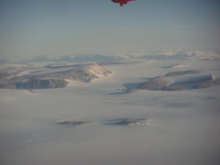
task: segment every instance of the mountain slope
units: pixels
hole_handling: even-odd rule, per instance
[[[11,88],[24,89],[36,89],[55,88],[59,88],[64,87],[68,84],[66,80],[71,80],[83,82],[87,83],[91,82],[95,79],[104,78],[102,77],[107,77],[112,72],[95,63],[85,63],[83,64],[75,64],[77,65],[69,64],[70,65],[64,64],[53,64],[37,68],[28,68],[24,69],[21,73],[15,75],[15,74],[11,75],[10,80],[8,77],[6,72],[1,76],[0,83],[0,88],[8,88],[13,89]]]

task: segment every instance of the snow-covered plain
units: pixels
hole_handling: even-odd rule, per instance
[[[149,80],[151,78],[164,75],[170,72],[189,70],[200,70],[194,76],[207,75],[212,75],[216,78],[220,78],[220,65],[219,61],[186,60],[144,60],[140,63],[133,64],[113,65],[107,65],[106,68],[114,73],[110,76],[90,83],[72,82],[65,88],[57,89],[42,89],[36,90],[32,93],[25,90],[0,89],[0,164],[5,165],[46,165],[50,164],[57,165],[142,165],[220,165],[220,160],[219,154],[220,148],[220,86],[195,90],[177,91],[157,91],[145,90],[129,93],[124,92],[124,88],[133,88],[142,82]],[[126,125],[108,124],[123,118],[136,119],[145,118],[148,124]],[[77,124],[76,126],[57,124],[60,121],[88,122],[90,124]]]

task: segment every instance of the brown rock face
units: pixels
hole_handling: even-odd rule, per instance
[[[171,83],[169,79],[169,78],[161,76],[162,77],[157,77],[149,81],[141,83],[141,84],[136,87],[138,89],[143,89],[154,90],[159,89],[163,87],[167,86]]]
[[[17,89],[39,89],[56,88],[62,88],[67,86],[68,82],[64,80],[56,79],[33,79],[23,82],[15,83]]]

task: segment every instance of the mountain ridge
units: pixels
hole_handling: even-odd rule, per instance
[[[95,79],[103,78],[104,77],[108,77],[112,72],[101,66],[96,63],[84,63],[86,64],[71,65],[67,66],[63,64],[63,68],[60,64],[58,68],[55,68],[48,67],[43,66],[38,68],[24,68],[19,72],[16,70],[10,70],[10,68],[6,68],[10,71],[8,73],[5,68],[1,71],[0,72],[1,77],[0,82],[0,88],[19,89],[29,89],[27,88],[34,89],[57,88],[61,88],[67,86],[68,82],[67,83],[68,80],[73,81],[77,81],[86,83],[90,83],[91,82]]]

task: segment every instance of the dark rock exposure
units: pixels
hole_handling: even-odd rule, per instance
[[[54,123],[67,126],[74,127],[81,125],[90,124],[92,124],[92,122],[80,121],[57,121]]]
[[[120,125],[124,126],[133,125],[141,125],[141,124],[145,125],[149,125],[148,119],[147,121],[145,118],[132,119],[128,118],[123,118],[121,119],[112,120],[110,123],[106,123],[109,125]]]
[[[67,86],[68,82],[64,80],[56,79],[33,79],[23,82],[15,83],[17,89],[39,89],[56,88],[62,88]]]
[[[196,83],[198,84],[193,85],[193,88],[197,89],[202,88],[206,88],[214,86],[220,85],[220,78],[217,79],[211,80],[210,80],[202,82]]]
[[[142,83],[135,88],[140,89],[156,90],[159,89],[165,86],[168,86],[171,82],[169,79],[169,78],[161,76],[162,77],[157,77],[150,80],[146,82]]]
[[[193,70],[189,70],[187,71],[179,71],[168,73],[165,75],[163,75],[167,77],[180,76],[190,74],[198,73],[200,71]]]
[[[194,70],[190,70],[188,71],[180,71],[168,73],[166,75],[158,77],[156,77],[148,81],[142,83],[138,85],[135,89],[155,90],[169,91],[173,91],[188,90],[195,89],[206,88],[214,86],[220,85],[220,78],[216,79],[214,79],[212,75],[208,75],[193,77],[186,79],[181,79],[180,81],[176,80],[172,83],[171,78],[171,77],[178,76],[182,76],[190,74],[198,73],[198,71]]]
[[[0,81],[0,88],[9,89],[16,89],[15,83],[11,82],[4,81]]]
[[[215,85],[219,85],[216,83],[212,83],[212,86],[211,83],[212,82],[216,80],[213,80],[213,76],[211,75],[207,75],[205,76],[196,77],[188,79],[187,79],[183,81],[178,81],[174,83],[169,86],[161,88],[161,90],[168,91],[177,91],[181,90],[196,89],[205,88],[210,87]],[[208,87],[207,82],[211,82],[209,84],[210,84]],[[202,85],[202,84],[206,84],[207,85]]]
[[[23,64],[15,65],[0,69],[0,88],[13,89],[38,89],[57,88],[61,88],[66,87],[68,83],[66,80],[81,81],[79,82],[89,83],[93,81],[94,79],[98,79],[103,77],[107,77],[112,72],[108,70],[101,66],[96,63],[82,63],[78,64],[66,63],[52,63],[54,64],[44,65],[43,64],[37,65],[27,65]]]

